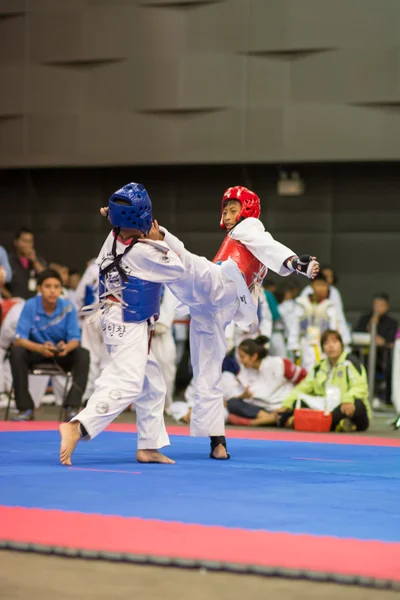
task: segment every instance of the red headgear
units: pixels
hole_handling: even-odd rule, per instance
[[[229,200],[236,200],[240,202],[242,206],[241,210],[236,220],[237,223],[243,218],[253,217],[255,218],[259,218],[261,210],[260,201],[259,197],[255,193],[243,186],[235,186],[227,189],[224,194],[222,200],[221,219],[220,224],[221,228],[226,229],[224,224],[222,215],[225,203]]]

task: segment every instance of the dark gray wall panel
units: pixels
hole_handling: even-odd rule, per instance
[[[119,165],[123,164],[274,163],[357,160],[388,160],[400,158],[400,132],[399,121],[400,87],[399,55],[400,41],[400,2],[394,0],[218,0],[212,1],[130,0],[0,0],[0,116],[23,116],[23,145],[15,124],[3,126],[0,136],[0,167]],[[46,131],[50,115],[54,135]],[[180,113],[174,121],[170,112]],[[38,129],[40,122],[44,129],[42,136]],[[151,149],[148,139],[156,140]],[[139,143],[129,143],[134,137]]]

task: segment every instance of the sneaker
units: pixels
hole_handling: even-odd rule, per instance
[[[394,430],[396,430],[400,429],[400,414],[399,414],[394,422],[392,423]]]
[[[11,419],[13,421],[17,421],[21,422],[30,421],[34,420],[34,413],[33,409],[28,409],[30,410],[19,412],[16,416]]]
[[[341,432],[348,433],[356,431],[356,427],[352,421],[348,418],[343,418],[338,424],[335,429],[336,432]]]

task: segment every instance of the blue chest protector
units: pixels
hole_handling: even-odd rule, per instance
[[[118,255],[116,253],[116,246],[119,230],[116,228],[112,252],[114,259],[111,263],[104,268],[100,270],[99,285],[99,294],[100,298],[113,294],[113,287],[118,288],[118,297],[122,298],[121,306],[122,308],[123,320],[128,323],[145,321],[155,315],[159,315],[161,302],[162,284],[146,281],[133,276],[126,273],[120,264],[123,256],[129,252],[137,241],[133,240],[123,253]]]
[[[85,288],[84,306],[93,305],[96,300],[96,296],[98,289],[98,285],[96,282],[96,285],[86,285]]]

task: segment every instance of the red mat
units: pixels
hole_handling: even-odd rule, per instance
[[[226,432],[226,437],[236,439],[251,439],[277,441],[310,442],[346,445],[378,446],[385,447],[400,447],[400,439],[363,436],[348,434],[326,433],[328,434],[276,431],[251,431],[242,429],[234,430],[229,428]],[[16,422],[4,421],[0,423],[0,432],[13,431],[51,431],[58,430],[59,422],[53,421],[37,421],[22,423]],[[106,431],[126,433],[137,433],[136,425],[132,424],[122,424],[113,424],[107,427]],[[176,425],[167,427],[167,431],[171,435],[190,436],[190,427]]]
[[[400,582],[400,544],[375,541],[366,541],[246,530],[119,517],[39,509],[0,507],[0,539],[36,545],[50,546],[118,553],[178,558],[272,567],[284,565],[286,569],[312,570],[327,574],[341,573],[361,577],[375,578]]]
[[[344,582],[400,589],[400,543],[271,532],[135,518],[31,508],[0,506],[0,548],[8,548],[60,554],[84,556],[179,566],[199,567],[275,575],[307,577],[323,580]],[[228,430],[227,437],[268,440],[399,447],[400,440],[394,439],[339,435],[237,430]],[[58,427],[58,422],[42,422],[24,423],[2,422],[0,428],[1,432],[26,431],[55,431]],[[135,432],[135,425],[115,424],[107,429],[118,432]],[[189,427],[172,426],[167,428],[171,435],[189,435]]]

